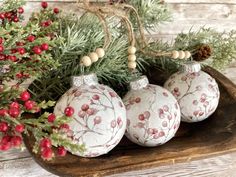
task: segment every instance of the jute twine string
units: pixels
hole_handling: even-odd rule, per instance
[[[79,8],[89,12],[97,16],[102,25],[103,29],[105,33],[104,46],[105,50],[107,48],[111,42],[111,34],[105,17],[108,16],[114,16],[120,18],[122,22],[124,22],[125,25],[127,29],[129,41],[131,46],[135,46],[136,42],[136,39],[135,34],[133,30],[133,26],[129,18],[126,9],[127,11],[128,8],[129,12],[133,12],[137,21],[138,25],[138,29],[140,34],[141,41],[140,42],[141,46],[139,49],[142,53],[148,56],[156,57],[167,56],[171,56],[173,52],[158,51],[152,50],[148,47],[149,45],[145,36],[145,33],[143,25],[141,21],[141,19],[137,11],[133,6],[123,3],[118,3],[121,2],[120,0],[116,3],[114,5],[110,5],[104,4],[103,5],[97,4],[92,4],[87,0],[77,0],[77,4]]]

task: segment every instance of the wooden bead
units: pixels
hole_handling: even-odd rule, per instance
[[[179,57],[179,52],[177,51],[173,51],[172,54],[171,58],[176,59]]]
[[[101,58],[105,56],[105,52],[103,48],[98,48],[97,47],[96,52],[99,58]]]
[[[89,56],[91,60],[93,63],[98,61],[99,58],[97,53],[93,52],[89,54]]]
[[[128,53],[131,54],[135,54],[136,52],[136,48],[134,46],[130,46],[129,48],[128,46]]]
[[[191,57],[191,53],[189,51],[185,51],[185,59],[187,59]]]
[[[135,69],[137,65],[137,63],[133,61],[129,61],[131,62],[128,62],[128,68],[133,69]]]
[[[84,56],[82,59],[82,64],[87,67],[91,65],[92,63],[92,62],[89,56]]]
[[[132,54],[128,56],[128,60],[129,62],[134,61],[132,62],[136,61],[136,55]]]
[[[177,58],[182,59],[186,58],[185,57],[185,52],[183,51],[179,51],[179,57]]]

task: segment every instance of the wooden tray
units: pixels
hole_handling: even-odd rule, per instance
[[[50,172],[60,176],[72,177],[83,176],[104,176],[129,171],[145,169],[175,163],[188,161],[231,152],[236,150],[236,86],[228,79],[220,73],[211,68],[208,67],[204,70],[217,79],[221,92],[220,104],[216,112],[208,119],[200,123],[190,124],[182,123],[176,137],[163,146],[152,148],[146,148],[135,145],[125,138],[124,137],[120,144],[108,154],[100,157],[90,159],[88,158],[81,158],[69,154],[65,157],[56,157],[53,161],[47,162],[42,160],[39,156],[32,153],[32,146],[34,140],[26,137],[24,140],[27,147],[37,163]],[[167,79],[167,75],[157,70],[152,70],[149,74],[150,80],[151,83],[160,84]]]

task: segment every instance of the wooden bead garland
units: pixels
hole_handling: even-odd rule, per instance
[[[172,56],[170,56],[174,59],[177,59],[179,56],[179,52],[177,51],[173,51],[172,54]]]
[[[100,58],[104,57],[105,53],[105,52],[103,48],[97,48],[96,51],[97,54],[99,58]]]
[[[89,54],[89,56],[91,60],[93,63],[98,61],[99,58],[97,53],[93,52]]]
[[[136,48],[133,46],[129,46],[128,49],[129,56],[128,57],[128,68],[134,70],[135,69],[137,65],[136,61],[136,57],[135,52],[136,54]]]
[[[185,52],[183,51],[179,51],[179,57],[177,58],[182,59],[186,58],[185,57]]]
[[[135,61],[131,61],[129,62],[128,63],[128,68],[133,69],[135,69],[137,65]]]
[[[84,56],[81,61],[82,61],[82,64],[87,67],[91,65],[92,63],[92,62],[89,56]]]
[[[92,63],[97,62],[99,58],[101,58],[105,56],[105,52],[103,48],[98,48],[94,51],[96,52],[92,52],[87,56],[82,57],[81,61],[81,65],[85,66],[86,67],[92,66],[91,65]]]
[[[176,59],[187,59],[191,57],[191,53],[188,51],[172,51],[171,56],[171,58]]]
[[[128,53],[131,54],[135,54],[136,52],[136,48],[134,46],[130,46],[128,49]]]
[[[136,60],[136,55],[134,54],[132,54],[128,56],[128,61],[131,62],[131,61],[135,62]]]
[[[189,51],[185,51],[185,58],[187,59],[191,57],[191,53]]]

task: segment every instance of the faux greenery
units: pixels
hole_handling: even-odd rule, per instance
[[[42,5],[43,9],[39,13],[35,13],[27,23],[23,25],[21,22],[21,17],[24,10],[21,6],[25,2],[21,0],[14,1],[6,0],[1,8],[0,13],[0,86],[0,150],[5,151],[11,148],[22,148],[22,135],[33,136],[35,139],[34,152],[38,153],[46,160],[50,160],[54,155],[52,146],[58,148],[58,155],[64,156],[67,149],[83,152],[85,149],[83,145],[78,145],[74,144],[70,136],[70,129],[68,125],[71,119],[68,115],[56,116],[52,113],[45,112],[51,110],[55,103],[52,101],[41,101],[38,103],[33,100],[30,94],[26,89],[27,85],[26,82],[31,81],[35,78],[39,78],[51,70],[56,68],[60,65],[53,57],[52,50],[60,42],[60,38],[55,37],[56,33],[54,31],[58,29],[57,16],[57,10],[47,9],[46,4]]]

